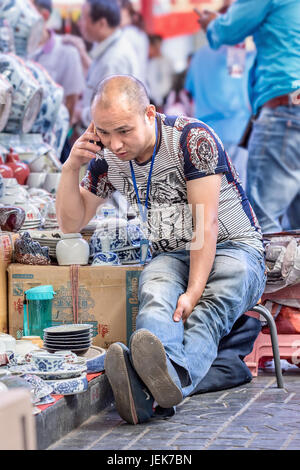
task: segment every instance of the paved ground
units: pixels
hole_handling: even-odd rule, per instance
[[[141,425],[133,426],[126,423],[121,419],[112,405],[99,414],[92,417],[78,428],[51,446],[49,450],[168,450],[280,450],[300,450],[300,369],[296,368],[284,372],[285,389],[278,389],[275,376],[273,371],[262,372],[249,384],[229,390],[189,397],[177,408],[177,412],[175,416],[166,420],[155,420]]]

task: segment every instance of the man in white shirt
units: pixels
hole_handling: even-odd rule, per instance
[[[64,90],[65,103],[70,115],[71,119],[77,102],[85,87],[85,80],[83,70],[81,63],[80,56],[76,48],[70,45],[63,43],[63,37],[48,29],[46,25],[52,11],[52,0],[34,0],[34,4],[44,19],[45,24],[42,41],[38,50],[33,53],[30,58],[44,67],[55,82],[62,86]]]
[[[90,54],[93,61],[89,69],[87,77],[87,85],[84,92],[81,107],[80,115],[83,126],[87,127],[91,120],[90,107],[99,83],[105,78],[111,75],[118,74],[130,74],[141,80],[141,68],[135,52],[131,44],[126,38],[122,36],[122,31],[120,27],[121,16],[119,3],[115,0],[87,0],[82,8],[82,14],[80,22],[80,30],[85,40],[94,44]]]

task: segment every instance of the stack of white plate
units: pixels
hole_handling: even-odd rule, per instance
[[[58,228],[58,222],[56,218],[52,218],[46,217],[44,222],[43,227],[46,229],[52,229]]]
[[[71,350],[72,352],[84,354],[92,345],[92,341],[93,335],[92,331],[93,325],[89,324],[66,324],[62,325],[45,328],[44,331],[44,338],[43,336],[44,344],[44,348],[51,352],[62,350]]]
[[[27,230],[40,228],[39,227],[41,223],[41,220],[39,219],[34,219],[27,222],[25,219],[25,221],[21,228],[21,231],[25,231]]]
[[[56,258],[56,246],[57,244],[61,239],[62,232],[53,230],[32,230],[34,231],[30,231],[30,233],[32,240],[37,241],[42,246],[48,246],[49,248],[49,256],[53,258]]]

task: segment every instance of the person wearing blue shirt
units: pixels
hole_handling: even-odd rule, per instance
[[[253,63],[255,52],[246,52],[244,71],[239,78],[232,77],[228,71],[227,62],[228,46],[222,46],[217,50],[212,50],[209,45],[205,45],[197,50],[193,56],[187,71],[185,83],[185,88],[194,100],[195,106],[194,114],[196,118],[204,122],[214,129],[221,139],[236,168],[243,184],[246,178],[247,151],[238,147],[238,144],[244,132],[251,115],[251,108],[247,92],[248,78],[249,71]]]
[[[264,233],[278,232],[284,228],[295,229],[300,228],[300,109],[297,89],[300,88],[300,0],[236,0],[224,15],[203,11],[199,18],[199,22],[206,32],[207,38],[211,48],[217,49],[224,44],[231,45],[238,44],[249,36],[253,36],[257,53],[249,78],[249,93],[254,119],[248,146],[249,153],[247,173],[247,193]],[[289,222],[287,226],[282,226],[286,215]]]

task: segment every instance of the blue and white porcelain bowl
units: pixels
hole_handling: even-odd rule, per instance
[[[88,388],[88,381],[85,373],[79,377],[70,379],[56,380],[47,380],[47,382],[53,389],[53,394],[66,395],[71,395],[85,392]]]
[[[65,360],[64,356],[38,351],[33,351],[31,354],[31,360],[34,364],[40,371],[47,372],[53,372],[62,369]]]
[[[121,263],[117,254],[112,252],[98,252],[93,258],[92,266],[107,265],[118,265]]]

